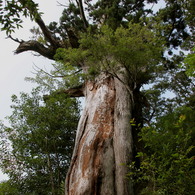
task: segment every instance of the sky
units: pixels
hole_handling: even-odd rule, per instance
[[[39,67],[47,67],[51,66],[52,61],[47,59],[43,57],[37,57],[32,54],[32,52],[25,52],[18,55],[14,55],[14,51],[19,44],[10,39],[6,39],[6,34],[0,31],[0,91],[0,120],[7,122],[3,119],[11,114],[10,104],[11,106],[11,96],[14,94],[18,95],[22,92],[31,92],[32,88],[35,87],[35,84],[28,82],[24,81],[25,77],[34,77],[34,73],[33,75],[35,65]],[[63,9],[63,7],[58,4],[56,0],[35,0],[35,2],[39,3],[40,10],[45,14],[42,17],[46,24],[53,21],[58,21]],[[32,35],[29,30],[36,24],[32,22],[28,19],[26,19],[23,25],[24,29],[20,29],[12,35],[13,37],[25,40],[29,40]],[[7,176],[2,174],[0,170],[0,181],[7,179]],[[64,2],[68,2],[68,0],[57,0],[64,5]]]

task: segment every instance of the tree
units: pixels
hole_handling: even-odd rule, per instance
[[[1,139],[1,151],[0,155],[1,159],[1,167],[9,176],[9,183],[15,186],[19,194],[29,194],[33,193],[38,194],[48,194],[50,193],[54,195],[61,194],[60,188],[65,179],[66,174],[69,166],[74,144],[75,134],[79,116],[78,102],[74,99],[68,98],[65,94],[57,95],[53,95],[43,101],[43,99],[40,93],[40,88],[33,90],[31,95],[22,92],[19,99],[17,96],[12,96],[12,101],[14,104],[12,105],[13,113],[9,118],[11,127],[2,126],[0,131]]]
[[[16,53],[32,50],[50,59],[56,59],[57,63],[55,76],[68,77],[76,81],[73,86],[67,85],[65,89],[61,90],[62,93],[67,93],[72,96],[85,96],[86,102],[78,127],[76,141],[70,167],[66,179],[66,194],[134,194],[132,182],[124,178],[129,171],[127,165],[134,160],[137,152],[143,149],[138,140],[138,133],[130,123],[133,118],[141,127],[143,123],[142,109],[147,103],[140,91],[142,86],[147,83],[152,82],[166,74],[169,69],[176,69],[175,64],[183,59],[181,56],[165,57],[165,50],[172,56],[172,49],[180,47],[184,42],[189,45],[193,34],[185,29],[192,28],[192,21],[186,11],[191,10],[186,2],[182,1],[165,0],[167,7],[154,14],[152,10],[145,7],[146,3],[156,3],[159,1],[153,0],[139,0],[135,1],[127,0],[116,0],[112,1],[100,0],[94,3],[90,0],[85,0],[86,10],[82,0],[71,1],[68,7],[64,11],[59,26],[55,23],[51,23],[48,27],[44,24],[37,6],[32,0],[21,0],[17,1],[6,1],[8,6],[5,6],[1,19],[4,28],[8,34],[13,31],[15,27],[19,27],[21,20],[18,15],[18,12],[35,20],[42,32],[44,42],[40,42],[36,40],[22,41],[10,37],[19,43]],[[65,70],[69,69],[68,74],[59,75],[62,69]],[[12,9],[7,15],[5,11]],[[88,11],[89,18],[85,17]],[[193,5],[193,1],[188,2]]]
[[[142,158],[141,166],[138,169],[133,162],[129,167],[133,168],[129,175],[133,182],[139,182],[145,183],[145,187],[140,194],[176,194],[189,195],[195,193],[194,184],[194,176],[195,172],[194,165],[194,141],[195,137],[194,130],[194,122],[193,118],[194,114],[194,109],[190,105],[186,105],[176,109],[172,112],[158,118],[157,122],[151,124],[150,126],[144,127],[140,133],[141,139],[143,139],[145,144],[146,151],[138,153],[138,156]]]

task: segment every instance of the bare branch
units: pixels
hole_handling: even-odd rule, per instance
[[[9,38],[16,42],[21,44],[21,43],[25,41],[22,40],[17,39],[19,38],[14,38],[10,35],[6,38]]]
[[[71,97],[84,97],[83,89],[83,85],[75,88],[71,88],[67,90],[64,90],[63,93],[67,94]]]
[[[153,108],[153,110],[150,116],[149,117],[148,122],[150,123],[153,118],[155,113],[156,113],[156,108]]]
[[[71,74],[66,74],[62,75],[64,74],[58,75],[52,74],[47,71],[46,71],[41,68],[40,68],[34,64],[34,67],[33,67],[36,72],[41,72],[48,76],[52,78],[64,78],[73,76],[77,74],[83,70],[81,69],[80,69],[76,71]],[[53,67],[57,70],[53,73],[57,73],[62,71],[58,69],[57,68],[53,63]]]
[[[29,40],[31,41],[24,41],[20,42],[20,44],[16,50],[15,49],[15,54],[17,54],[27,51],[32,51],[36,52],[45,57],[53,60],[55,58],[53,58],[55,54],[56,50],[52,48],[46,48],[45,46],[38,42],[33,40]]]
[[[67,6],[63,4],[58,1],[57,2],[58,6],[67,7]]]
[[[53,93],[54,94],[66,94],[70,96],[71,97],[84,97],[84,93],[83,91],[84,87],[85,86],[81,85],[79,86],[65,90],[61,90]],[[52,96],[50,95],[44,95],[43,99],[45,100],[43,101],[46,101]]]

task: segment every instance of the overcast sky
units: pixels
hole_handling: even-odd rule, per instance
[[[17,96],[21,92],[30,92],[35,85],[29,82],[24,81],[25,77],[29,76],[33,77],[33,71],[34,73],[33,67],[34,65],[44,67],[50,66],[51,61],[46,59],[42,57],[37,57],[33,56],[31,52],[26,52],[18,55],[14,55],[13,51],[17,48],[18,45],[19,44],[9,39],[5,39],[6,37],[5,33],[0,31],[0,90],[0,120],[4,120],[5,117],[11,114],[11,108],[10,110],[11,100],[11,95],[16,94]],[[58,21],[59,18],[64,7],[59,7],[56,0],[35,0],[35,2],[39,2],[40,10],[44,13],[43,18],[46,24],[53,21]],[[24,28],[17,31],[13,36],[13,37],[25,40],[29,40],[32,35],[29,31],[35,24],[29,21],[31,20],[25,20],[25,23],[23,24]],[[0,172],[0,181],[8,178]],[[59,0],[57,1],[63,3],[68,1],[68,0]]]

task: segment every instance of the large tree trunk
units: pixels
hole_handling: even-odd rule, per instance
[[[86,81],[85,90],[86,103],[78,127],[76,141],[71,164],[66,180],[66,195],[97,195],[95,194],[104,195],[133,195],[133,188],[131,182],[125,177],[129,170],[127,166],[132,161],[132,135],[130,122],[133,104],[130,92],[125,85],[126,82],[125,75],[121,74],[122,79],[124,83],[111,76],[110,75],[102,74],[97,77],[95,81]]]

